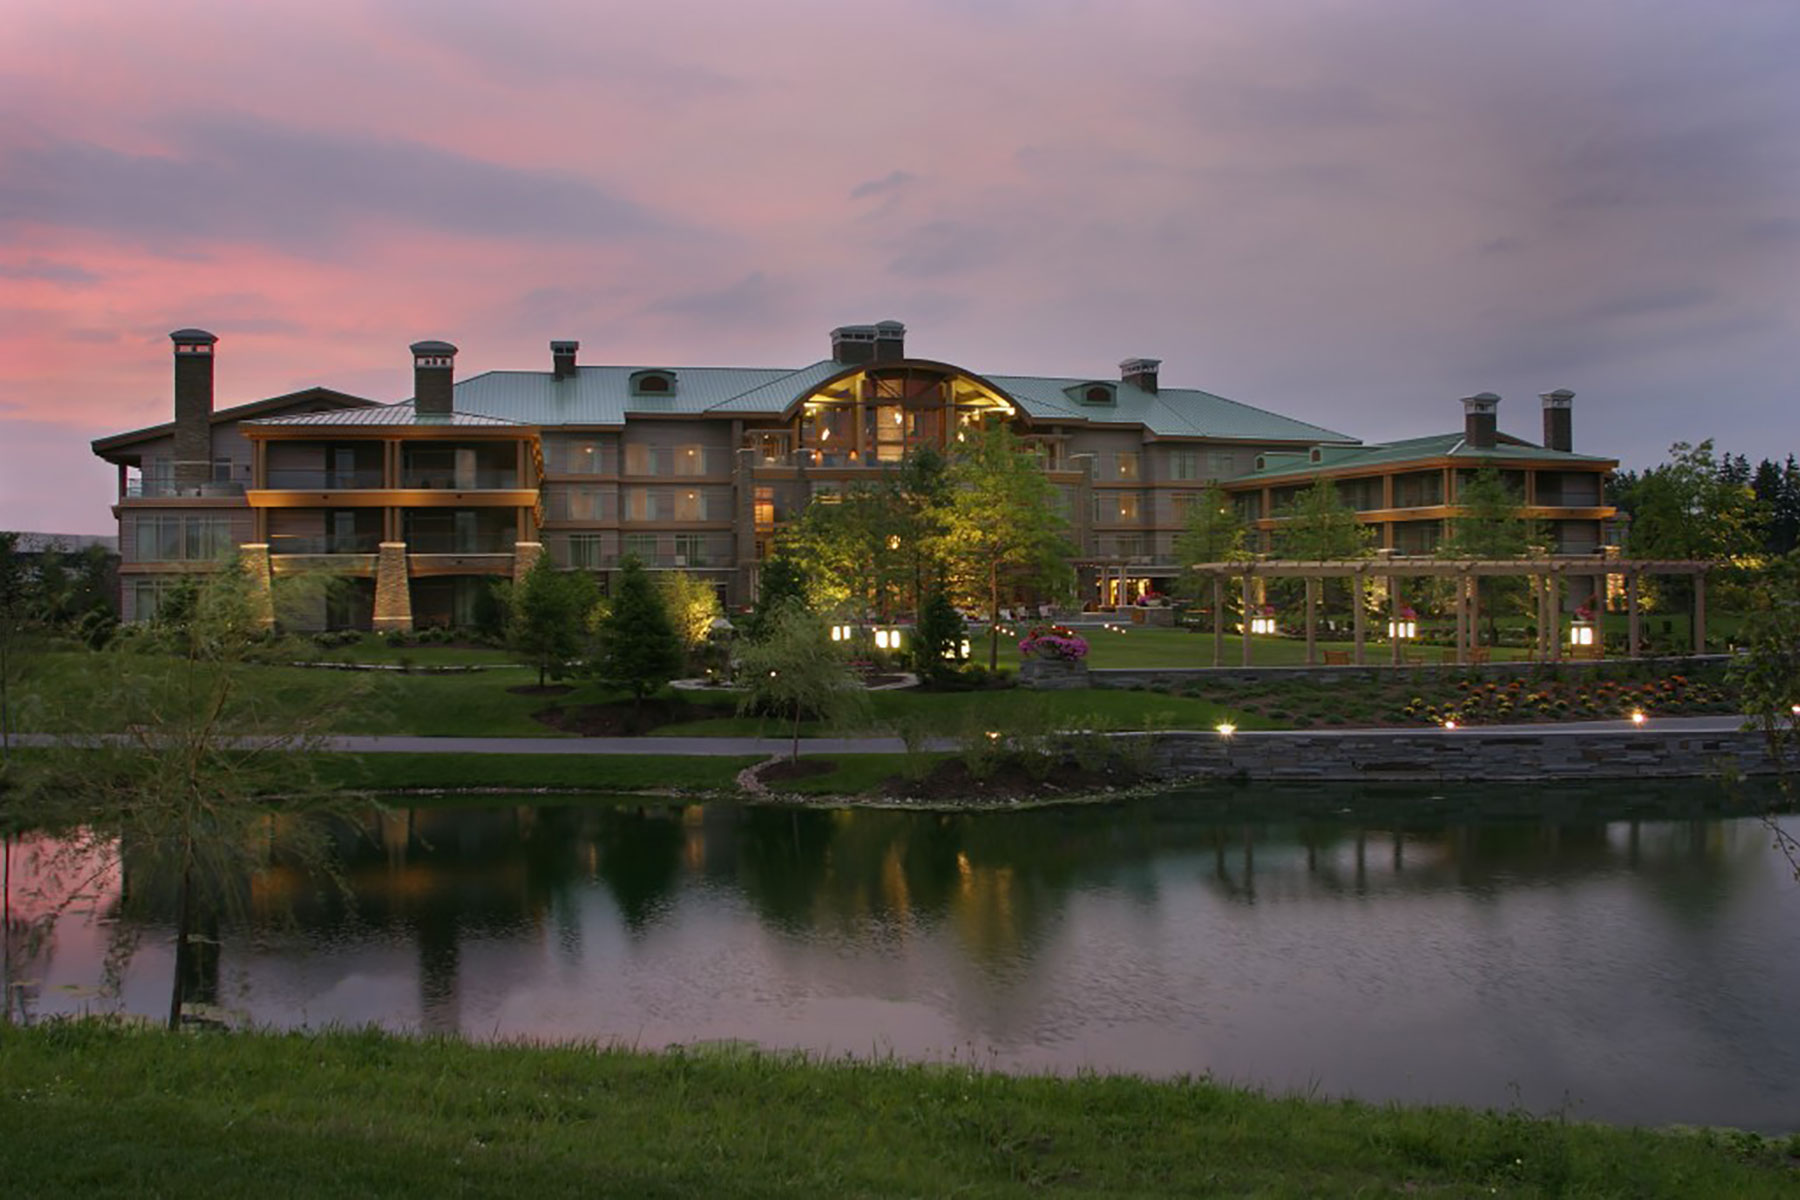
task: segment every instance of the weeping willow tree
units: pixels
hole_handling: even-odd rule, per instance
[[[112,846],[128,906],[148,897],[173,909],[174,961],[167,1018],[171,1029],[180,1025],[198,929],[239,917],[244,883],[281,861],[329,870],[326,841],[331,808],[367,805],[366,798],[331,793],[317,780],[314,755],[327,728],[362,701],[363,690],[337,677],[314,688],[295,685],[271,668],[296,656],[269,626],[270,598],[233,562],[188,587],[153,623],[112,650],[92,653],[69,668],[102,676],[103,687],[69,687],[72,704],[55,722],[68,735],[18,781],[45,826],[85,832],[79,844]],[[133,886],[134,878],[157,886]]]

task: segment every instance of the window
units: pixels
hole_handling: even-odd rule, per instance
[[[1137,523],[1141,516],[1141,494],[1136,492],[1122,492],[1117,494],[1117,517],[1120,522],[1129,523]]]
[[[674,496],[674,519],[682,521],[700,521],[706,519],[705,494],[697,489],[677,489]]]
[[[132,620],[139,622],[147,622],[155,619],[162,603],[170,591],[181,583],[180,579],[163,577],[155,579],[142,579],[133,581],[132,590],[133,609]]]
[[[703,535],[691,534],[677,534],[674,538],[674,566],[707,566],[707,550],[706,539]]]
[[[635,556],[646,564],[655,564],[657,552],[657,537],[653,534],[626,534],[623,540],[624,556]]]
[[[1227,478],[1237,473],[1236,458],[1231,452],[1214,452],[1209,456],[1211,472],[1214,478]]]
[[[754,509],[753,518],[756,528],[765,529],[773,526],[777,518],[774,487],[757,486],[754,493]]]
[[[1195,450],[1173,450],[1170,456],[1170,479],[1182,481],[1189,481],[1201,478],[1201,454]]]
[[[1116,556],[1124,558],[1133,558],[1142,557],[1145,552],[1143,535],[1135,534],[1118,535],[1114,540],[1114,551]]]
[[[681,476],[695,476],[707,474],[709,466],[707,448],[696,445],[684,445],[674,449],[674,474]]]
[[[646,370],[633,373],[630,382],[632,395],[668,395],[676,391],[676,376],[673,372],[661,370]]]
[[[658,490],[645,488],[632,488],[627,490],[627,519],[635,521],[651,521],[659,519],[663,506],[659,504],[660,495]]]
[[[1185,523],[1193,505],[1198,504],[1202,499],[1205,493],[1190,491],[1176,492],[1172,498],[1173,508],[1173,514],[1176,519]]]
[[[603,519],[603,493],[599,488],[585,487],[578,487],[567,490],[565,519],[584,521],[594,521]]]
[[[637,475],[652,476],[658,474],[658,454],[655,448],[640,444],[626,444],[624,473],[628,475]]]
[[[1089,405],[1112,405],[1115,401],[1116,393],[1112,384],[1098,382],[1083,386],[1080,392],[1080,402]]]
[[[1120,451],[1115,454],[1115,470],[1116,478],[1123,481],[1134,481],[1140,479],[1139,460],[1139,454],[1135,451]]]
[[[134,561],[200,561],[217,559],[229,553],[235,546],[228,517],[202,517],[162,514],[139,514],[135,520]]]
[[[570,534],[567,540],[567,566],[588,569],[597,569],[603,565],[603,546],[602,537],[597,534]]]
[[[562,470],[569,474],[603,474],[603,456],[601,444],[597,441],[585,440],[566,444],[564,449],[565,459]]]

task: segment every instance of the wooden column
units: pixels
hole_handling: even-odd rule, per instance
[[[1389,595],[1389,610],[1390,648],[1391,664],[1398,667],[1402,661],[1402,640],[1398,635],[1398,624],[1400,620],[1401,600],[1398,576],[1389,576],[1387,580]]]
[[[1352,577],[1351,590],[1353,609],[1353,662],[1358,666],[1365,665],[1366,612],[1365,614],[1366,590],[1364,577],[1360,572]]]
[[[1474,661],[1478,658],[1480,645],[1480,626],[1481,604],[1479,583],[1481,577],[1472,573],[1468,580],[1469,594],[1469,632],[1470,662]]]
[[[1243,576],[1242,584],[1243,619],[1242,624],[1242,665],[1248,667],[1252,665],[1251,616],[1252,612],[1252,576],[1247,573]]]
[[[1306,661],[1308,666],[1317,665],[1316,642],[1316,621],[1317,599],[1319,582],[1316,578],[1309,576],[1305,580]]]
[[[1553,663],[1559,662],[1561,658],[1561,621],[1560,578],[1553,572],[1545,576],[1546,592],[1547,631],[1548,641],[1549,661]]]
[[[1458,665],[1467,663],[1467,583],[1466,576],[1459,574],[1452,577],[1454,597],[1455,625],[1455,660]]]
[[[1642,656],[1640,596],[1639,595],[1639,573],[1635,570],[1628,570],[1626,576],[1626,598],[1628,621],[1628,656],[1634,659]]]
[[[1706,601],[1705,596],[1706,574],[1703,570],[1694,574],[1693,653],[1697,655],[1705,654],[1706,636]]]
[[[1212,660],[1212,666],[1217,668],[1222,666],[1224,631],[1224,584],[1222,575],[1214,574],[1211,581],[1212,601],[1214,614]]]

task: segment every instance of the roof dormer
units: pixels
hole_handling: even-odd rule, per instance
[[[663,369],[645,369],[633,372],[629,378],[630,394],[634,396],[672,396],[677,390],[677,376],[674,371]]]
[[[1107,407],[1117,406],[1117,385],[1111,381],[1089,381],[1065,389],[1065,393],[1076,402],[1084,406]]]

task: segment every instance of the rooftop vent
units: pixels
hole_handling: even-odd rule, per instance
[[[554,340],[549,343],[552,356],[553,379],[558,380],[573,377],[577,372],[577,354],[580,342],[572,340]]]
[[[1160,359],[1139,357],[1124,360],[1119,364],[1122,382],[1152,394],[1157,394]]]

